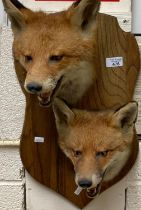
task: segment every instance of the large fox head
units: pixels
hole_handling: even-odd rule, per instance
[[[85,111],[75,109],[71,109],[61,100],[56,98],[54,101],[54,110],[59,138],[59,144],[62,150],[66,155],[72,162],[74,166],[75,172],[75,180],[77,185],[83,188],[94,189],[94,193],[98,193],[98,188],[102,182],[112,181],[120,172],[125,165],[131,153],[132,142],[134,133],[134,126],[137,116],[137,102],[131,102],[117,110],[95,111]]]
[[[13,52],[15,60],[23,67],[26,73],[26,77],[24,85],[25,89],[30,93],[37,94],[42,105],[48,105],[55,94],[58,95],[68,101],[71,94],[71,103],[75,103],[84,93],[92,83],[95,77],[95,73],[93,61],[95,54],[95,39],[96,17],[100,4],[98,0],[84,0],[75,2],[68,10],[56,13],[49,14],[42,12],[34,12],[24,6],[16,0],[2,0],[6,11],[11,21],[14,37]]]

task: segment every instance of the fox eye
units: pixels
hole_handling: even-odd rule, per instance
[[[108,151],[101,151],[96,153],[96,158],[105,157],[108,155]]]
[[[49,57],[49,61],[52,62],[58,62],[62,60],[64,56],[62,55],[53,55]]]
[[[32,56],[28,55],[26,55],[25,58],[25,62],[29,63],[30,62],[33,60]]]
[[[82,153],[82,151],[78,150],[74,151],[73,152],[74,156],[77,158],[81,157]]]

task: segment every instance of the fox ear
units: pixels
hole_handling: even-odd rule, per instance
[[[72,24],[80,28],[85,31],[89,31],[92,25],[93,27],[96,20],[96,17],[98,13],[100,6],[100,0],[79,0],[73,4],[72,7],[72,11],[73,11],[71,19]]]
[[[56,123],[59,124],[64,124],[68,125],[74,118],[74,114],[75,115],[73,111],[65,104],[65,102],[58,98],[55,98],[53,104],[53,109],[55,117]]]
[[[112,124],[117,127],[123,128],[127,128],[133,126],[136,121],[137,117],[138,110],[138,106],[137,102],[129,102],[128,104],[122,107],[115,112],[112,119]]]
[[[13,31],[16,32],[20,30],[24,27],[25,23],[25,19],[23,14],[22,11],[27,10],[28,10],[27,8],[22,5],[19,1],[15,0],[2,0],[3,2],[4,7],[7,14],[11,21]]]

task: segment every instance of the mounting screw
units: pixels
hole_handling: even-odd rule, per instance
[[[126,19],[125,20],[124,18],[123,23],[128,23],[130,21]]]

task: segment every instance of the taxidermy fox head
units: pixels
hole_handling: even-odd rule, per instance
[[[43,106],[49,105],[55,95],[56,95],[68,101],[72,104],[77,102],[91,85],[96,76],[96,71],[94,65],[94,58],[96,54],[95,44],[96,38],[95,32],[96,28],[96,17],[98,13],[100,2],[97,0],[80,0],[72,4],[72,6],[65,11],[48,14],[44,12],[34,12],[24,6],[17,0],[2,0],[6,11],[11,21],[12,29],[14,34],[13,53],[15,61],[18,62],[20,66],[24,71],[26,75],[24,83],[25,89],[30,93],[37,94],[40,102]]]
[[[62,100],[56,98],[53,105],[58,133],[60,139],[58,139],[60,147],[67,157],[70,159],[74,166],[75,174],[75,180],[77,185],[81,187],[89,190],[94,189],[94,194],[98,194],[98,189],[102,182],[112,181],[121,171],[125,165],[130,155],[132,142],[134,133],[134,127],[137,116],[137,102],[131,102],[117,110],[93,111],[87,111],[74,109],[70,109]]]

